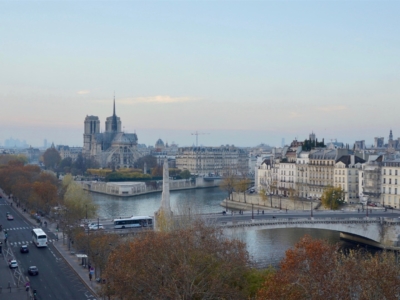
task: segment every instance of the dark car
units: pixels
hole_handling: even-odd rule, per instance
[[[389,205],[384,206],[388,209],[394,209],[394,207],[390,205]]]
[[[28,274],[34,276],[39,274],[38,268],[35,266],[30,266],[28,269]]]
[[[20,248],[20,252],[23,253],[29,253],[29,249],[27,245],[22,245]]]

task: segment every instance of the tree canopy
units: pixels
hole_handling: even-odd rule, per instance
[[[49,169],[54,170],[58,165],[61,160],[61,157],[59,153],[55,148],[51,147],[52,148],[48,148],[44,153],[42,157],[43,158],[43,162],[46,168]]]
[[[262,288],[258,291],[256,299],[263,300],[271,299],[299,300],[314,299],[318,300],[333,299],[397,299],[400,292],[400,267],[396,261],[396,257],[393,253],[385,252],[373,254],[355,250],[345,253],[341,252],[338,245],[333,245],[321,240],[315,240],[308,236],[304,236],[293,248],[286,251],[286,255],[280,264],[280,268],[274,273],[270,273]]]
[[[336,187],[330,186],[326,188],[325,188],[321,198],[321,202],[324,207],[327,208],[335,210],[339,208],[344,202],[344,192],[342,188],[340,187]]]
[[[165,232],[149,232],[140,236],[129,242],[120,245],[110,254],[104,277],[108,282],[103,288],[103,294],[113,299],[245,299],[245,275],[249,270],[249,257],[244,244],[237,240],[232,240],[224,238],[221,232],[215,228],[206,226],[200,221],[187,228]]]

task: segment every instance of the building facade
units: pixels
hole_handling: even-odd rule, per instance
[[[215,175],[222,176],[227,173],[239,174],[248,172],[248,155],[245,150],[232,146],[222,146],[220,147],[185,147],[179,148],[176,157],[176,167],[182,170],[189,170],[192,174],[203,175],[205,176],[210,175]]]

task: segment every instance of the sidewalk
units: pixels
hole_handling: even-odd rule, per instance
[[[93,294],[95,297],[100,298],[97,293],[98,290],[100,290],[101,284],[97,283],[94,279],[91,282],[89,279],[89,271],[86,267],[82,266],[80,259],[76,257],[75,253],[68,249],[67,242],[69,238],[65,237],[65,244],[63,244],[63,238],[62,240],[63,233],[57,231],[57,224],[51,221],[44,217],[41,217],[42,224],[46,221],[48,225],[45,228],[44,224],[42,227],[45,231],[52,233],[60,239],[52,244],[58,252],[61,257],[66,261],[71,268],[86,286]],[[15,203],[13,203],[13,207],[30,223],[34,226],[38,227],[37,221],[30,216],[29,213],[23,211],[22,207],[17,207]],[[10,199],[7,200],[10,202]]]

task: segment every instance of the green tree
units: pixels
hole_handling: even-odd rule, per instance
[[[180,175],[182,179],[189,179],[191,176],[191,174],[189,170],[184,170],[178,175]]]
[[[339,208],[339,206],[343,204],[344,202],[344,192],[342,188],[338,187],[329,186],[325,188],[321,198],[321,202],[324,207],[327,208],[335,210]]]
[[[55,148],[51,147],[46,150],[43,155],[43,162],[46,168],[49,169],[54,170],[58,165],[61,160],[61,157],[59,153]]]

